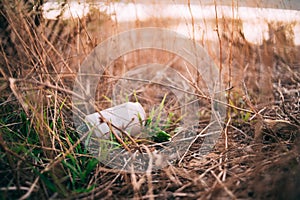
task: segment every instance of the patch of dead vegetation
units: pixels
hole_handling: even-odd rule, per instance
[[[228,88],[234,86],[234,90],[229,90],[231,103],[228,112],[228,120],[222,135],[213,151],[203,158],[198,152],[201,145],[201,140],[194,142],[182,161],[177,161],[162,169],[145,173],[138,173],[134,171],[127,173],[109,168],[100,164],[91,173],[88,181],[96,186],[91,190],[82,192],[62,191],[54,193],[40,180],[36,174],[26,168],[22,155],[18,155],[11,147],[14,143],[5,140],[6,136],[0,134],[2,155],[10,155],[7,163],[1,163],[0,174],[10,178],[0,181],[1,191],[5,191],[6,197],[16,197],[10,191],[17,191],[18,197],[29,195],[34,199],[43,198],[110,199],[229,199],[299,199],[300,173],[300,131],[300,65],[298,60],[299,48],[290,43],[292,35],[289,24],[269,24],[273,36],[261,46],[252,45],[246,41],[240,28],[240,22],[237,21],[233,28],[228,27],[223,28],[222,41],[222,56],[220,60],[219,44],[215,41],[210,48],[206,47],[218,65],[222,61],[227,77],[231,82]],[[57,180],[58,187],[64,184],[70,172],[60,164],[65,155],[73,151],[73,146],[65,149],[60,138],[52,132],[64,134],[66,132],[54,128],[43,122],[44,114],[48,113],[47,120],[54,120],[59,116],[65,121],[64,125],[73,128],[70,119],[70,105],[68,99],[71,94],[73,76],[83,59],[104,38],[97,38],[96,30],[110,35],[114,30],[112,22],[107,22],[104,27],[98,20],[107,17],[99,13],[78,21],[65,22],[61,21],[42,22],[38,26],[34,26],[29,15],[16,7],[20,12],[8,9],[0,14],[6,17],[7,23],[1,23],[1,60],[1,81],[5,83],[5,87],[1,87],[1,105],[17,104],[22,106],[36,131],[40,134],[42,163],[32,160],[26,161],[41,174],[52,173],[51,180]],[[163,63],[167,63],[171,57],[160,57],[161,52],[152,52],[151,58],[144,53],[133,53],[113,63],[118,70],[110,73],[116,75],[131,68],[138,63],[147,63],[147,59],[152,61],[153,57]],[[156,93],[152,90],[145,99],[145,102],[160,101],[151,96]],[[172,67],[186,73],[179,61]],[[60,112],[56,105],[58,101],[59,106],[66,102],[65,111]],[[237,108],[247,109],[251,112],[249,117]],[[54,103],[56,107],[54,113],[48,112]],[[32,177],[22,176],[27,173],[32,173]],[[203,126],[208,122],[204,120],[199,124]],[[20,187],[29,182],[29,187]],[[1,2],[1,8],[6,5]],[[95,29],[99,26],[104,29]],[[103,101],[102,106],[107,107]],[[14,162],[21,163],[16,166]],[[10,166],[11,170],[5,167]]]

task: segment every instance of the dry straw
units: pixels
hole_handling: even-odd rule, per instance
[[[111,169],[97,162],[84,148],[83,142],[89,131],[80,137],[73,125],[71,113],[72,105],[71,99],[73,83],[78,69],[83,60],[95,46],[110,35],[118,32],[122,24],[111,20],[111,17],[97,10],[82,18],[73,17],[67,20],[46,20],[41,17],[41,1],[14,1],[2,0],[0,4],[0,39],[1,43],[0,62],[1,104],[0,133],[0,196],[4,198],[34,199],[67,198],[75,199],[104,198],[164,199],[169,198],[209,199],[224,198],[241,199],[284,198],[299,199],[299,133],[300,119],[299,62],[297,58],[299,47],[293,44],[293,27],[299,22],[268,21],[270,38],[259,45],[250,44],[245,38],[240,19],[236,18],[234,13],[235,1],[231,1],[232,17],[223,17],[218,11],[219,1],[214,1],[215,15],[212,21],[202,19],[206,24],[215,23],[218,41],[200,41],[224,75],[223,79],[228,85],[227,91],[228,105],[227,119],[222,136],[213,150],[205,157],[201,157],[198,152],[202,142],[201,136],[192,141],[179,161],[175,161],[161,170],[155,171],[153,164],[156,158],[151,145],[139,143],[124,132],[125,137],[117,140],[128,152],[136,148],[150,156],[145,174],[132,170],[127,173],[122,170]],[[120,69],[116,72],[108,70],[103,79],[107,84],[107,88],[99,88],[100,97],[96,102],[99,109],[108,107],[107,97],[116,77],[136,64],[142,64],[154,58],[164,63],[171,60],[169,55],[153,51],[132,53],[120,58],[113,64]],[[126,27],[158,26],[163,28],[169,19],[154,18],[144,21],[140,19]],[[202,79],[183,65],[181,61],[175,62],[173,68],[182,70],[182,77],[188,79],[194,75]],[[197,125],[200,133],[208,124],[209,119],[204,117]],[[201,99],[211,100],[198,86],[199,91],[193,94]],[[191,11],[192,36],[197,33],[195,17]],[[204,105],[200,112],[205,116],[210,116],[210,111]],[[191,10],[192,2],[188,1],[187,7]],[[84,100],[86,96],[77,96]]]

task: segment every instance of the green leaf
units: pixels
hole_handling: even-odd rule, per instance
[[[145,127],[150,127],[151,123],[152,123],[152,119],[151,118],[147,118],[145,123]]]
[[[251,115],[250,111],[249,113],[248,111],[244,116],[244,120],[246,123],[249,119]]]
[[[85,170],[84,172],[84,176],[87,177],[95,168],[99,162],[98,160],[93,158],[94,159],[91,159],[89,160]]]
[[[169,134],[162,130],[158,131],[157,131],[155,136],[154,137],[154,141],[157,142],[165,142],[170,140],[171,138],[170,134]]]
[[[39,172],[35,169],[34,170],[40,177],[43,182],[44,182],[45,186],[53,192],[57,192],[57,188],[55,184],[51,181],[43,174]]]
[[[166,98],[167,94],[165,94],[159,106],[158,117],[157,115],[156,124],[154,125],[158,126],[158,124],[160,121],[161,116],[164,106],[164,105]]]

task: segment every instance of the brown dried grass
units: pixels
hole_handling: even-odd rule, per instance
[[[208,51],[217,64],[222,65],[230,86],[235,88],[229,91],[231,103],[228,112],[228,120],[222,136],[213,151],[204,158],[197,154],[201,142],[196,141],[182,160],[158,171],[153,171],[150,164],[145,175],[132,171],[128,173],[108,168],[99,164],[90,177],[89,182],[97,185],[91,191],[79,193],[60,190],[54,195],[33,172],[34,178],[21,177],[26,169],[15,165],[13,161],[24,162],[11,147],[5,136],[0,133],[1,151],[11,156],[11,162],[0,166],[10,166],[12,170],[1,168],[0,173],[12,173],[12,183],[0,182],[1,191],[5,191],[6,197],[15,197],[9,192],[17,190],[21,198],[36,198],[64,197],[78,199],[109,199],[113,198],[120,199],[242,199],[297,199],[300,195],[298,189],[300,183],[299,158],[300,94],[299,87],[300,77],[298,56],[299,48],[291,43],[291,24],[274,23],[269,25],[273,36],[261,46],[252,45],[245,40],[238,20],[223,19],[219,22],[219,43],[204,42]],[[75,145],[66,148],[58,134],[65,134],[63,130],[51,127],[47,121],[62,118],[64,126],[71,127],[70,117],[72,84],[80,63],[97,44],[116,31],[113,23],[109,21],[99,24],[99,20],[108,19],[100,13],[81,19],[72,19],[68,21],[43,21],[37,26],[33,20],[36,15],[27,11],[23,3],[14,2],[16,7],[11,7],[9,1],[2,1],[1,6],[1,14],[8,23],[2,25],[1,46],[1,82],[3,82],[1,104],[18,104],[24,110],[39,138],[45,161],[41,163],[32,162],[32,166],[37,165],[40,173],[51,172],[53,181],[60,187],[68,171],[60,164],[66,155],[73,152]],[[126,65],[126,70],[139,63],[148,63],[141,51],[127,55],[126,59],[120,58],[115,64],[121,68]],[[163,63],[169,62],[170,58],[154,51],[151,55]],[[140,27],[150,25],[164,26],[164,22],[156,19],[152,22],[137,23]],[[251,119],[245,119],[245,113],[238,108],[251,110]],[[149,94],[148,100],[152,100],[154,94]],[[180,68],[180,62],[173,66]],[[115,75],[119,75],[120,71],[114,71]],[[62,112],[59,107],[64,104]],[[102,106],[107,107],[102,100]],[[144,147],[149,154],[149,149]],[[28,187],[22,187],[28,183]],[[80,143],[80,138],[76,143]]]

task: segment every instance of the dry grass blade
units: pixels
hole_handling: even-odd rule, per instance
[[[237,199],[233,193],[226,187],[220,179],[214,172],[215,171],[210,171],[216,179],[219,184],[223,187],[226,192],[230,197],[232,199]]]

